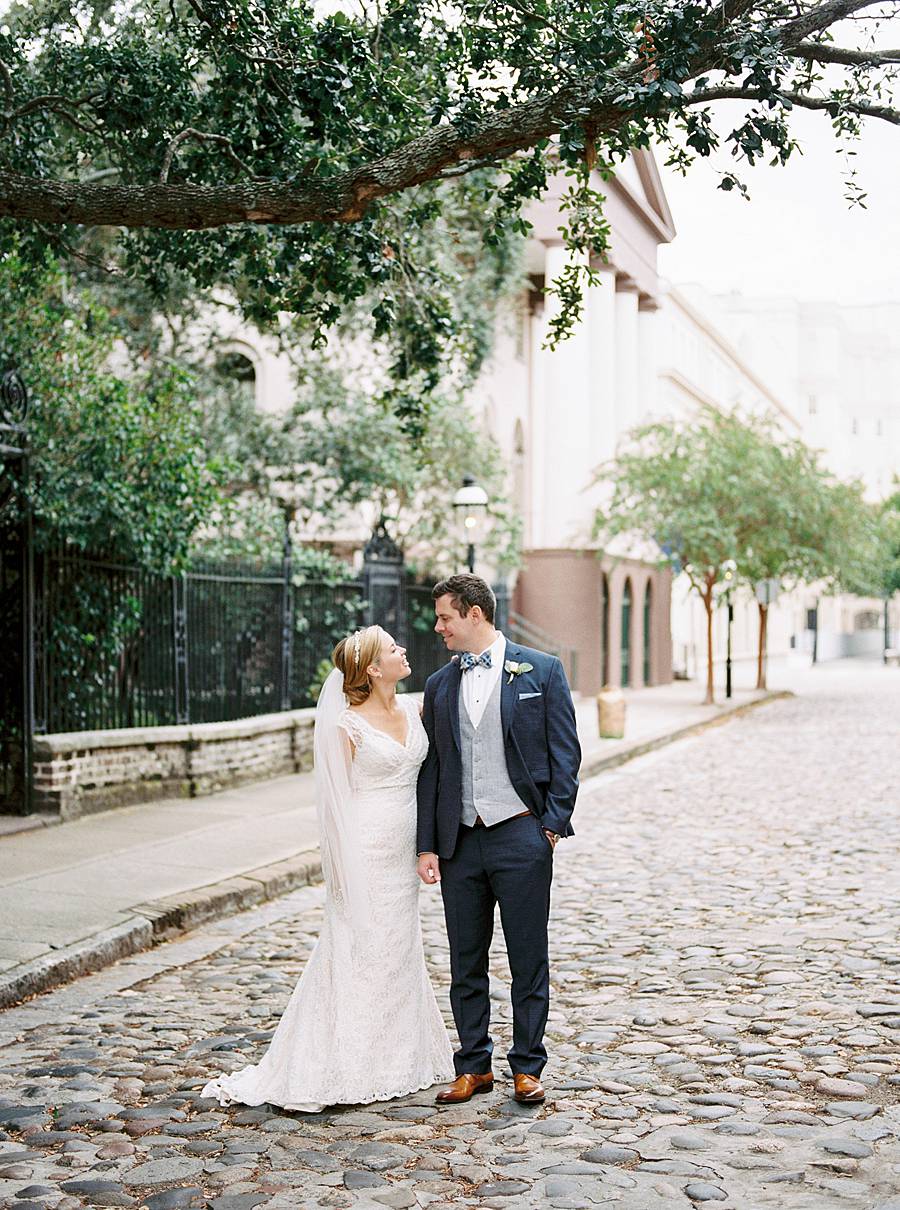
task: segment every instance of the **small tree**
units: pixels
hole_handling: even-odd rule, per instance
[[[889,606],[891,600],[900,590],[900,490],[896,490],[883,504],[879,512],[877,523],[879,557],[878,564],[881,593],[884,599],[884,648],[886,653],[890,645]]]
[[[881,597],[884,603],[884,649],[889,647],[889,604],[894,595],[900,591],[900,489],[896,491],[878,505],[870,506],[868,514],[868,524],[863,540],[858,540],[845,563],[841,578],[842,587],[859,595]]]
[[[864,547],[869,515],[860,484],[841,483],[821,465],[820,455],[798,439],[787,440],[770,426],[757,452],[767,485],[765,493],[755,502],[756,516],[752,532],[738,558],[738,578],[755,590],[761,581],[774,581],[784,589],[800,582],[825,581],[836,587],[858,551]],[[759,621],[757,664],[757,689],[766,689],[766,658],[769,602],[757,598]]]
[[[883,594],[888,600],[900,591],[900,488],[882,504],[879,520],[879,532],[881,536],[881,585]]]
[[[706,703],[714,702],[713,653],[713,625],[715,592],[731,563],[740,563],[740,557],[765,521],[764,505],[771,466],[769,423],[761,420],[746,420],[705,406],[694,419],[677,422],[658,422],[635,429],[610,465],[599,468],[596,481],[610,483],[610,503],[595,519],[595,533],[605,544],[620,536],[656,543],[665,562],[684,572],[703,602],[706,613],[707,664]]]

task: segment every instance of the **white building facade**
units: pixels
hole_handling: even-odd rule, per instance
[[[657,323],[662,291],[655,261],[658,245],[674,237],[674,228],[652,156],[639,150],[615,180],[603,184],[611,236],[608,259],[597,266],[600,282],[587,288],[582,321],[572,336],[552,350],[545,346],[556,300],[542,292],[564,270],[568,255],[561,239],[558,193],[552,192],[528,214],[534,226],[526,258],[533,288],[523,301],[521,325],[511,332],[500,331],[494,354],[472,395],[472,406],[499,442],[513,470],[512,480],[524,527],[524,563],[514,586],[513,609],[535,632],[577,652],[576,688],[594,693],[604,684],[655,685],[671,679],[670,574],[648,559],[607,557],[592,538],[593,519],[603,492],[594,482],[598,468],[614,455],[619,436],[656,410]]]

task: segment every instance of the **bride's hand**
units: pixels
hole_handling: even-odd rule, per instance
[[[417,873],[421,880],[428,885],[432,885],[440,881],[439,859],[436,853],[423,853],[419,855],[417,866]]]

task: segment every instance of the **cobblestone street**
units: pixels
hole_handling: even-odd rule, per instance
[[[547,1102],[538,1109],[515,1105],[505,1061],[497,1060],[497,1089],[465,1106],[438,1110],[429,1091],[394,1103],[303,1116],[268,1108],[222,1110],[197,1094],[210,1076],[257,1059],[316,938],[323,892],[309,887],[0,1015],[0,1203],[15,1207],[145,1206],[153,1210],[379,1206],[616,1207],[649,1210],[710,1202],[727,1210],[900,1209],[900,794],[900,674],[874,666],[810,675],[811,692],[772,704],[599,777],[584,787],[574,819],[577,836],[557,849],[552,928],[554,994],[548,1035]],[[431,969],[448,1022],[447,954],[438,894],[422,889],[421,902]],[[509,1045],[508,974],[500,946],[494,964],[497,1055]]]

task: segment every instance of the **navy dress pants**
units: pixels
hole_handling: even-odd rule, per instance
[[[488,956],[494,928],[495,905],[499,904],[512,981],[513,1045],[508,1057],[512,1072],[539,1076],[548,1058],[543,1043],[549,1004],[548,924],[554,852],[535,815],[516,817],[491,827],[461,827],[454,856],[440,861],[442,895],[451,956],[451,1004],[461,1046],[454,1056],[456,1073],[484,1074],[490,1071],[493,1046],[489,1031],[490,1019]]]

